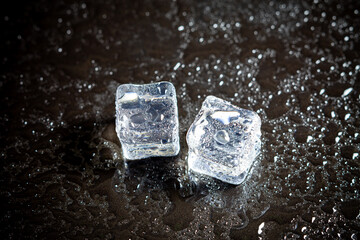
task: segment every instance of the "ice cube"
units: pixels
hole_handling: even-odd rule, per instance
[[[229,102],[213,96],[208,96],[203,103],[199,112],[187,133],[186,139],[189,147],[188,160],[189,169],[202,174],[208,175],[226,182],[233,184],[240,184],[244,180],[248,173],[261,148],[261,119],[255,112],[237,107],[233,105]]]
[[[125,84],[118,86],[116,94],[116,131],[121,143],[124,158],[128,160],[134,160],[157,156],[173,156],[178,154],[180,148],[179,141],[179,129],[176,93],[175,89],[172,83],[168,82],[160,82],[149,84],[140,85],[132,84]]]

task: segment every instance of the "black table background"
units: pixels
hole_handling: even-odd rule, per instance
[[[277,239],[281,238],[342,239],[359,239],[360,223],[359,179],[360,73],[360,1],[316,1],[278,1],[104,1],[52,1],[12,2],[1,8],[1,46],[0,117],[1,203],[0,232],[3,239],[166,239],[170,238],[199,239]],[[196,185],[187,175],[185,134],[206,95],[213,95],[226,99],[239,106],[257,111],[262,119],[263,146],[262,153],[245,183],[235,187],[212,179],[201,178]],[[175,158],[158,158],[130,163],[125,167],[114,128],[114,102],[116,87],[122,83],[146,83],[171,80],[177,90],[180,123],[181,153]]]

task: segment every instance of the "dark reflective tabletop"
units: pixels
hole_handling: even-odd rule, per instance
[[[0,232],[3,239],[277,239],[360,239],[360,172],[359,168],[360,126],[360,1],[354,1],[160,1],[69,1],[12,2],[1,9],[1,40],[0,121],[1,199]],[[237,187],[210,178],[189,174],[186,161],[188,149],[185,140],[186,132],[207,95],[215,95],[243,108],[256,111],[262,119],[262,151],[245,182]],[[169,80],[176,87],[179,112],[181,149],[179,156],[168,158],[156,158],[125,163],[115,131],[115,92],[118,85],[124,83],[148,83]]]

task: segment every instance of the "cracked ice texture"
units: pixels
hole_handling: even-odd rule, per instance
[[[234,106],[229,102],[213,96],[208,96],[203,103],[201,108],[194,121],[188,131],[186,139],[189,147],[188,162],[189,169],[202,174],[208,175],[226,182],[233,184],[240,184],[244,180],[248,173],[252,164],[261,150],[261,120],[257,113]]]
[[[180,148],[179,141],[179,131],[178,114],[176,92],[172,83],[168,82],[160,82],[149,84],[140,85],[134,84],[125,84],[118,86],[116,94],[116,131],[121,143],[124,158],[128,160],[133,160],[159,156],[174,156],[178,154]]]

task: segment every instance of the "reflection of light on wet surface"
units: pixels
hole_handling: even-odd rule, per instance
[[[211,114],[211,116],[212,118],[217,120],[224,124],[228,124],[234,119],[232,118],[236,118],[240,116],[240,113],[235,111],[216,111],[215,113]]]
[[[129,102],[131,103],[139,101],[139,97],[137,93],[133,92],[128,92],[124,94],[119,101],[121,103],[129,103]]]

